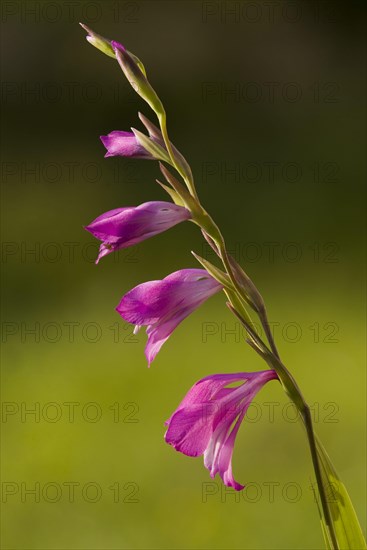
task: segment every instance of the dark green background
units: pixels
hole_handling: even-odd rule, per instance
[[[237,323],[225,308],[223,296],[216,296],[182,324],[162,350],[149,372],[145,367],[143,330],[136,339],[114,310],[123,293],[139,282],[160,278],[177,269],[197,266],[189,251],[208,253],[195,226],[186,223],[131,250],[105,258],[95,267],[95,241],[82,227],[107,209],[166,198],[155,182],[159,168],[152,162],[105,159],[99,135],[141,126],[136,114],[138,110],[153,118],[146,104],[133,93],[116,63],[87,44],[79,19],[103,35],[120,41],[144,61],[151,81],[167,108],[170,136],[192,164],[200,197],[223,231],[229,245],[264,294],[283,360],[294,374],[314,411],[316,427],[351,495],[365,529],[365,380],[364,211],[365,93],[364,6],[355,2],[207,2],[174,0],[125,2],[2,2],[3,37],[3,203],[3,331],[2,396],[6,413],[2,419],[3,448],[2,481],[15,490],[2,505],[2,547],[14,549],[151,549],[156,548],[319,549],[323,543],[310,485],[313,477],[306,440],[278,384],[269,384],[256,399],[256,406],[238,434],[233,463],[235,478],[249,484],[246,494],[236,497],[211,478],[201,462],[176,453],[163,442],[164,423],[194,381],[210,373],[260,369],[264,366],[244,342]],[[93,486],[84,498],[82,490],[89,482],[101,490],[101,499],[93,504]],[[40,503],[21,490],[40,484]],[[77,483],[74,502],[70,502],[66,481]],[[67,402],[76,402],[74,423],[68,414]],[[121,492],[117,503],[110,487],[118,482]],[[39,418],[23,413],[30,407],[39,407]],[[113,405],[119,403],[121,416],[114,422]],[[97,406],[103,416],[95,422],[90,421]],[[265,403],[274,403],[274,422]],[[206,486],[216,493],[203,499]],[[274,163],[274,177],[269,176],[269,163]],[[209,85],[214,93],[202,95]]]

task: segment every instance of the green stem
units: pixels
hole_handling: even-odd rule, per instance
[[[270,346],[271,350],[275,356],[280,360],[280,356],[275,343],[273,335],[271,331],[267,315],[266,307],[264,305],[263,308],[258,312],[259,318],[263,327],[265,333]]]
[[[313,428],[312,420],[309,406],[305,402],[305,406],[303,412],[302,417],[306,430],[310,448],[313,465],[314,469],[324,516],[330,537],[333,549],[337,550],[340,548],[337,539],[334,529],[333,523],[329,508],[324,484],[322,478],[320,461],[318,455],[315,434]]]

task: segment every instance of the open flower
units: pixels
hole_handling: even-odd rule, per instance
[[[146,324],[148,339],[145,352],[149,367],[162,346],[177,326],[191,313],[210,297],[221,290],[222,286],[203,269],[185,269],[173,273],[162,280],[150,281],[137,286],[124,295],[120,303],[116,309],[123,319],[136,325],[134,333],[142,326]]]
[[[247,410],[258,391],[269,381],[278,378],[274,370],[259,371],[261,372],[211,375],[198,381],[189,391],[177,409],[165,423],[168,427],[165,437],[166,442],[185,455],[194,457],[204,455],[204,464],[209,471],[212,478],[218,473],[226,486],[241,490],[244,486],[235,481],[232,472],[232,457],[236,435]]]
[[[190,211],[183,207],[168,202],[158,201],[152,201],[140,205],[136,207],[127,207],[115,209],[107,212],[98,217],[89,225],[84,228],[93,234],[98,239],[102,241],[96,263],[104,256],[114,251],[134,245],[146,239],[162,232],[191,217]]]
[[[149,159],[155,158],[145,150],[144,146],[140,145],[135,136],[132,132],[121,131],[115,130],[104,136],[100,136],[101,141],[107,150],[105,157],[120,156],[132,158]]]

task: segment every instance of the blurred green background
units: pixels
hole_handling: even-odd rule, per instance
[[[82,227],[107,209],[167,198],[156,184],[157,163],[104,158],[99,135],[141,126],[136,114],[139,109],[153,119],[146,104],[133,93],[116,63],[87,44],[79,19],[103,35],[119,40],[144,61],[152,83],[166,106],[171,137],[192,164],[201,199],[221,227],[231,250],[257,283],[266,301],[283,361],[291,369],[313,409],[316,428],[347,487],[365,530],[366,463],[364,238],[365,58],[363,34],[364,4],[355,2],[209,2],[175,1],[3,2],[3,132],[2,167],[3,218],[2,383],[2,547],[8,549],[316,549],[324,547],[311,485],[313,474],[304,433],[278,384],[269,384],[259,395],[238,435],[233,462],[235,478],[249,485],[241,496],[225,490],[218,479],[212,480],[201,462],[174,452],[163,440],[164,423],[194,381],[210,373],[260,369],[265,367],[244,342],[240,328],[225,307],[222,295],[214,297],[180,326],[147,371],[144,355],[144,331],[135,338],[114,310],[124,292],[140,282],[160,278],[179,268],[195,266],[190,249],[211,258],[194,225],[185,223],[129,251],[105,258],[95,267],[96,243]]]

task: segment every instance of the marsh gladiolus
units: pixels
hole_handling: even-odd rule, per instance
[[[151,155],[141,146],[132,132],[121,131],[115,130],[106,135],[100,136],[100,138],[107,151],[104,157],[121,156],[130,158],[147,159],[151,159],[155,158]]]
[[[185,269],[173,273],[162,280],[151,281],[138,285],[125,295],[116,309],[123,319],[136,325],[135,332],[142,326],[147,326],[148,339],[145,352],[149,367],[162,346],[177,326],[191,313],[210,297],[221,290],[222,286],[203,269]]]
[[[158,201],[152,201],[140,205],[136,207],[127,207],[115,209],[107,212],[98,217],[89,225],[84,228],[93,234],[98,239],[102,241],[96,263],[104,256],[114,251],[134,245],[142,241],[165,231],[183,221],[190,219],[191,215],[189,211],[185,208],[168,202]]]
[[[259,372],[211,375],[198,381],[189,391],[177,409],[166,423],[168,427],[165,437],[166,442],[185,455],[195,457],[204,455],[204,464],[209,471],[212,478],[218,473],[226,486],[241,490],[244,486],[235,481],[232,472],[232,457],[236,435],[249,406],[259,390],[269,381],[277,378],[277,374],[273,369]]]

